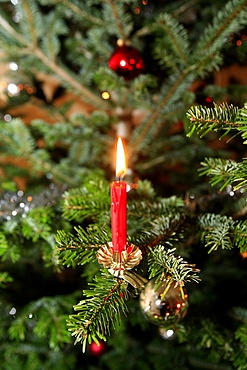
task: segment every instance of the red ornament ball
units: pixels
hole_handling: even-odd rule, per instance
[[[92,342],[89,347],[89,349],[92,355],[95,356],[100,356],[106,351],[106,347],[105,343],[101,342],[98,343],[100,344],[98,344],[94,342]]]
[[[122,76],[127,80],[131,80],[133,79],[143,72],[144,68],[145,68],[143,58],[140,52],[133,47],[124,45],[118,47],[113,53],[110,58],[108,64],[109,68],[115,72],[120,76]]]

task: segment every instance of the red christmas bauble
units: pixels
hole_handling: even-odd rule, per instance
[[[89,347],[89,349],[92,355],[95,356],[101,356],[106,350],[106,344],[102,342],[98,342],[100,343],[98,344],[94,342],[92,342]]]
[[[113,53],[110,58],[108,64],[109,68],[115,72],[119,75],[124,77],[127,80],[131,80],[138,76],[139,74],[143,72],[144,68],[145,68],[142,56],[138,50],[133,47],[124,45],[118,47]]]

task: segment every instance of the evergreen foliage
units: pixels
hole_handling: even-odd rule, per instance
[[[246,345],[247,341],[246,259],[246,174],[247,110],[245,85],[224,88],[208,84],[216,70],[227,64],[234,53],[233,63],[242,58],[238,49],[230,46],[232,38],[246,28],[247,0],[197,2],[188,0],[143,2],[136,1],[94,0],[20,0],[16,3],[2,0],[0,10],[0,50],[4,65],[14,61],[19,67],[14,77],[24,86],[27,81],[37,89],[31,94],[12,96],[6,89],[0,92],[1,114],[0,147],[0,186],[2,194],[0,202],[0,318],[0,360],[4,370],[87,369],[170,369],[247,369]],[[126,179],[130,187],[127,204],[128,244],[137,246],[143,255],[140,263],[123,274],[116,274],[98,262],[98,251],[111,241],[109,184],[113,173],[112,161],[116,137],[124,126],[129,168]],[[190,308],[183,321],[169,327],[175,333],[169,340],[162,335],[161,330],[146,321],[140,309],[138,297],[142,288],[131,285],[133,279],[144,281],[155,278],[157,289],[164,280],[177,283],[182,293],[185,286],[189,296]],[[144,73],[128,81],[108,68],[108,62],[118,39],[131,44],[142,53],[145,66]],[[90,352],[92,342],[107,341],[105,353],[98,357]],[[206,106],[200,103],[201,96],[210,96],[214,102]],[[109,92],[109,99],[101,98],[104,91]],[[196,89],[197,84],[206,85],[204,90]],[[6,78],[12,79],[12,71]],[[5,114],[12,116],[9,122]]]
[[[191,126],[189,135],[192,135],[193,131],[196,130],[198,134],[202,137],[211,131],[224,132],[219,139],[224,138],[227,134],[229,142],[236,135],[240,134],[243,140],[243,144],[246,144],[246,105],[241,109],[224,104],[220,106],[214,105],[214,108],[206,108],[202,106],[198,106],[191,108],[188,112],[188,116],[192,124]],[[210,176],[210,181],[213,186],[219,183],[222,183],[221,190],[223,190],[229,184],[233,186],[234,190],[240,189],[245,192],[246,188],[246,160],[245,158],[239,163],[231,159],[211,158],[206,158],[204,162],[200,163],[204,166],[200,169],[201,175],[206,175]]]

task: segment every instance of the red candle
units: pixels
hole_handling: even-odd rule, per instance
[[[120,253],[126,249],[126,245],[127,231],[126,233],[127,225],[127,184],[122,179],[126,173],[126,163],[124,150],[123,145],[121,138],[118,138],[116,157],[116,176],[118,180],[111,183],[111,215],[112,237],[112,243],[113,251]]]

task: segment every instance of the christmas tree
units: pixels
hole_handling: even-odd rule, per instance
[[[0,79],[1,94],[0,169],[1,176],[0,231],[0,308],[2,323],[0,330],[0,357],[3,369],[124,369],[247,369],[246,222],[246,169],[245,148],[247,131],[246,49],[247,1],[179,1],[51,0],[1,0],[0,19],[1,72]],[[128,167],[121,167],[115,180],[115,153],[118,136],[122,138]]]

